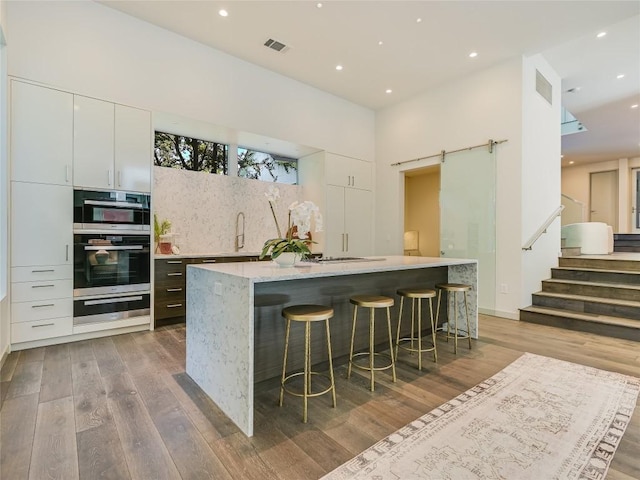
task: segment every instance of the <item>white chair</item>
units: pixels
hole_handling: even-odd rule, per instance
[[[612,228],[605,223],[601,222],[583,222],[565,225],[561,229],[561,236],[565,241],[565,247],[579,247],[582,254],[593,255],[605,255],[612,252],[613,238],[613,233]]]

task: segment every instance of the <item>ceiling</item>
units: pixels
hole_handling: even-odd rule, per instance
[[[280,1],[102,0],[103,4],[232,55],[366,107],[377,110],[410,98],[445,83],[518,56],[542,53],[563,80],[563,103],[588,131],[563,137],[563,165],[636,157],[640,157],[640,108],[631,109],[631,105],[640,104],[640,1],[410,1],[324,0],[320,9],[317,1]],[[269,38],[288,45],[284,51],[278,52],[263,46]],[[219,9],[227,9],[228,17],[218,15]],[[600,39],[595,35],[602,31],[608,33]],[[471,52],[479,53],[475,58],[468,57]]]

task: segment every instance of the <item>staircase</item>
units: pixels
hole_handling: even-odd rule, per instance
[[[623,258],[619,259],[602,257],[594,258],[577,256],[559,258],[559,267],[552,269],[552,278],[542,282],[542,291],[533,294],[532,299],[533,305],[520,310],[520,320],[535,323],[588,332],[640,342],[640,257],[636,260]]]
[[[614,252],[640,252],[640,234],[618,234],[614,234]]]

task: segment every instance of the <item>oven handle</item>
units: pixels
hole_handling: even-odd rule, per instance
[[[99,206],[116,207],[125,208],[142,209],[143,205],[139,203],[119,202],[100,201],[94,200],[85,200],[84,203],[86,205],[94,205]]]
[[[87,251],[96,250],[141,250],[145,247],[142,245],[125,246],[103,245],[97,246],[85,246],[83,249]]]
[[[84,301],[84,306],[88,306],[106,304],[116,303],[120,302],[137,301],[144,299],[142,296],[130,296],[128,297],[121,297],[102,299],[92,300],[88,300]]]

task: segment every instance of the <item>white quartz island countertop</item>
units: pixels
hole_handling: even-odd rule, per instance
[[[356,261],[302,262],[292,267],[280,267],[274,262],[243,262],[188,265],[187,270],[186,354],[186,372],[238,427],[248,436],[253,436],[253,407],[254,383],[278,376],[281,368],[284,325],[281,315],[282,308],[288,305],[314,303],[331,306],[335,312],[331,324],[332,353],[335,359],[344,355],[350,339],[350,311],[349,296],[357,294],[373,294],[397,297],[396,289],[419,285],[428,288],[443,282],[470,284],[469,303],[471,337],[477,338],[477,260],[410,256],[386,256],[361,259]],[[398,309],[395,305],[392,313],[397,319]]]

